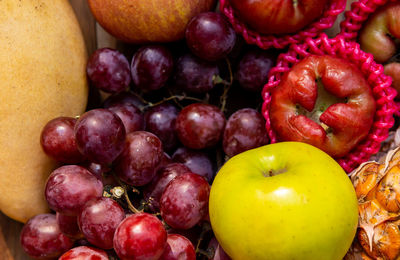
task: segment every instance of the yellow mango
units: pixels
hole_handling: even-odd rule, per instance
[[[55,162],[45,155],[40,146],[40,136],[43,126],[50,120],[59,116],[75,116],[81,114],[86,106],[88,91],[85,69],[87,56],[84,40],[79,25],[68,0],[0,0],[0,157],[0,210],[10,217],[18,221],[25,222],[31,217],[49,210],[44,195],[45,182],[48,176],[56,166]]]

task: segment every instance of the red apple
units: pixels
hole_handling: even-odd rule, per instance
[[[117,38],[124,41],[134,43],[163,42],[170,42],[182,39],[184,35],[185,28],[190,19],[199,13],[211,10],[215,5],[215,0],[176,0],[172,1],[164,0],[148,0],[144,1],[132,0],[128,1],[108,0],[88,0],[90,8],[94,16],[101,26],[111,34]]]
[[[362,140],[366,137],[372,125],[376,107],[371,88],[361,71],[352,64],[339,58],[328,56],[318,56],[312,55],[302,60],[291,68],[289,72],[284,75],[280,83],[271,93],[270,114],[271,126],[276,133],[279,141],[296,141],[308,143],[317,147],[334,157],[338,158],[347,154]]]
[[[379,9],[372,15],[368,18],[359,34],[359,41],[361,49],[374,55],[375,60],[378,62],[383,63],[387,61],[396,53],[397,45],[396,39],[400,39],[400,2],[397,2],[388,4]]]
[[[392,78],[392,86],[399,94],[400,92],[400,63],[398,62],[393,62],[385,65],[384,66],[384,73]],[[399,99],[399,95],[398,94],[396,98]]]
[[[248,25],[252,29],[263,34],[285,34],[297,32],[322,16],[324,9],[329,0],[229,0],[238,18]]]

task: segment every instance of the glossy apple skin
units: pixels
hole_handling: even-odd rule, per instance
[[[347,154],[361,141],[367,136],[373,122],[376,106],[371,87],[360,70],[350,63],[344,60],[326,55],[322,56],[312,55],[302,60],[292,67],[290,71],[283,76],[279,85],[271,92],[270,115],[271,125],[280,141],[296,141],[303,142],[313,145],[326,152],[333,157],[340,158]]]
[[[400,97],[399,98],[400,88],[400,63],[398,62],[393,62],[384,65],[384,73],[392,78],[392,85],[391,85],[398,93],[398,95],[396,97],[397,101]]]
[[[295,1],[291,0],[229,0],[239,19],[247,24],[251,28],[256,31],[263,34],[285,34],[297,32],[322,16],[324,10],[328,0],[299,0]]]
[[[132,1],[108,0],[88,0],[89,6],[95,18],[104,29],[117,38],[124,41],[132,43],[169,42],[180,40],[184,37],[185,28],[190,19],[199,13],[211,10],[215,5],[215,0],[152,0],[140,1],[136,0]]]
[[[400,38],[400,2],[397,2],[388,4],[379,9],[369,17],[359,34],[359,41],[361,49],[369,53],[373,54],[375,60],[380,63],[383,63],[387,61],[396,53],[397,47],[395,40]]]
[[[211,188],[209,207],[210,218],[213,231],[218,241],[226,253],[233,259],[304,260],[339,260],[343,258],[350,246],[356,233],[358,222],[358,208],[356,195],[352,184],[342,168],[330,157],[320,150],[308,144],[296,142],[283,142],[265,146],[244,152],[231,158],[218,172]],[[277,175],[268,176],[271,171]]]

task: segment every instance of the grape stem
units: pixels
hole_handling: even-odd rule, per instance
[[[190,100],[198,102],[204,102],[204,100],[197,98],[184,95],[173,95],[170,91],[170,96],[166,98],[163,98],[162,100],[155,103],[150,102],[144,99],[140,94],[133,92],[132,92],[136,97],[140,99],[140,101],[147,105],[144,108],[144,110],[148,109],[148,108],[156,106],[168,101],[173,100],[174,100],[176,104],[182,108],[184,107],[177,101],[187,100]]]
[[[229,82],[228,82],[224,80],[220,83],[224,84],[224,89],[223,93],[220,98],[221,107],[221,111],[224,112],[225,112],[227,99],[229,90],[233,83],[233,74],[231,65],[229,60],[226,57],[225,61],[226,61],[229,73]]]
[[[180,101],[185,100],[190,100],[198,102],[203,102],[203,100],[197,98],[191,97],[184,95],[172,95],[172,96],[165,98],[162,100],[158,102],[154,103],[148,102],[147,108],[149,107],[153,107],[161,104],[167,101],[172,100]],[[180,103],[179,105],[181,106]]]
[[[130,200],[130,199],[126,190],[126,186],[125,189],[124,196],[126,201],[128,205],[129,211],[130,209],[133,213],[137,214],[135,213],[141,213],[143,212],[135,208],[131,201]]]
[[[210,224],[206,222],[204,222],[202,226],[202,230],[200,234],[199,238],[197,242],[196,249],[196,253],[200,253],[205,254],[201,252],[199,251],[201,251],[205,252],[204,251],[200,249],[201,243],[203,241],[204,237],[206,234],[207,233],[212,230]]]
[[[130,200],[128,193],[127,185],[122,182],[116,175],[117,174],[113,173],[115,179],[116,179],[120,186],[123,190],[123,194],[129,210],[134,213],[142,213],[143,211],[136,209],[132,202]],[[133,192],[137,193],[141,193],[134,187],[132,187]]]

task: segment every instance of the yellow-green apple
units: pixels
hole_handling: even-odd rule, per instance
[[[227,254],[234,259],[303,260],[341,260],[351,245],[356,232],[358,221],[358,210],[356,194],[351,181],[336,161],[319,149],[307,144],[298,142],[283,142],[264,146],[238,154],[226,162],[217,174],[211,188],[209,203],[209,212],[212,228],[218,241]]]
[[[384,73],[392,78],[392,87],[399,93],[400,93],[400,63],[398,62],[390,62],[392,63],[385,64],[384,67]],[[396,99],[400,99],[399,94],[398,94],[396,98]]]
[[[379,9],[368,18],[359,34],[359,41],[361,49],[372,54],[377,62],[383,63],[387,61],[396,53],[397,45],[396,39],[400,39],[400,2],[396,2],[388,4]]]
[[[124,1],[116,0],[88,0],[90,8],[95,18],[104,29],[117,38],[124,41],[132,43],[167,42],[177,41],[183,38],[186,26],[190,19],[199,13],[211,10],[215,5],[215,0],[176,0],[172,1],[164,0],[128,0]]]
[[[322,16],[324,10],[328,0],[248,0],[229,0],[238,18],[245,23],[251,28],[256,31],[263,34],[284,34],[297,32]]]

